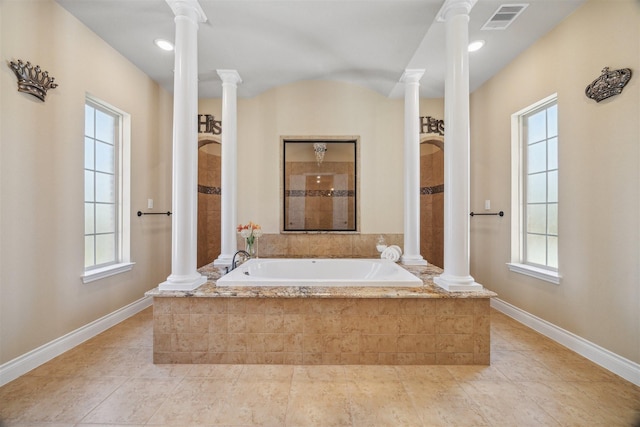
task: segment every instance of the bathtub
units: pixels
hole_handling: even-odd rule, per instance
[[[422,280],[390,260],[378,259],[251,259],[217,280],[216,285],[221,287],[228,286],[255,286],[259,287],[282,286],[366,287],[416,287],[423,286]]]

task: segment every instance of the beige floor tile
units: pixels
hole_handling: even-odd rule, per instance
[[[353,424],[355,426],[420,426],[422,423],[401,381],[389,379],[389,374],[384,370],[380,370],[379,374],[368,369],[367,376],[361,379],[349,381],[348,386]]]
[[[616,381],[620,379],[618,376],[588,360],[570,351],[564,349],[559,351],[549,351],[543,350],[528,352],[528,355],[534,360],[553,372],[563,381]]]
[[[494,310],[491,311],[491,366],[365,366],[183,365],[153,365],[152,360],[152,311],[148,309],[0,388],[0,426],[5,427],[135,426],[140,425],[173,426],[302,426],[306,425],[369,426],[550,426],[627,427],[640,425],[640,388],[628,382]]]
[[[85,417],[81,421],[85,423],[103,423],[144,424],[161,407],[163,403],[172,393],[181,380],[179,379],[132,378],[121,386]]]
[[[47,422],[43,423],[35,422],[19,422],[10,421],[6,422],[2,422],[0,425],[3,427],[73,427],[77,425],[74,423],[51,423]],[[95,425],[91,427],[96,427]]]
[[[45,384],[38,391],[38,396],[18,417],[18,421],[59,422],[79,422],[90,411],[94,408],[122,384],[127,379],[118,377],[100,378],[69,377],[65,378],[49,378],[49,382]]]
[[[98,377],[109,376],[122,376],[133,377],[148,365],[152,357],[152,348],[104,347],[97,348],[89,347],[89,353],[85,355],[82,363],[74,374],[81,376]]]
[[[141,424],[97,424],[91,423],[93,424],[87,424],[81,423],[79,424],[75,424],[75,427],[142,427],[145,425]]]
[[[398,373],[394,366],[376,365],[345,365],[345,373],[348,380],[356,382],[385,382],[389,381],[396,382],[400,380]]]
[[[553,383],[523,382],[518,385],[520,390],[535,402],[557,421],[562,425],[605,425],[607,420],[600,405],[593,405],[580,391],[582,384],[578,383],[557,382]]]
[[[156,425],[203,425],[212,424],[220,411],[222,399],[232,391],[233,384],[227,380],[223,379],[199,378],[185,378],[165,400],[149,420],[149,424]]]
[[[87,342],[87,344],[99,347],[118,347],[141,348],[151,348],[153,345],[153,335],[147,332],[151,332],[149,325],[145,326],[115,327],[98,336]]]
[[[488,381],[508,381],[507,377],[503,375],[499,369],[493,366],[456,365],[458,366],[447,366],[446,369],[456,381],[462,382],[483,380]]]
[[[274,379],[266,380],[247,380],[240,377],[232,387],[231,391],[221,401],[220,410],[212,421],[212,424],[216,424],[268,426],[284,426],[285,422],[289,391],[291,387],[291,381]],[[252,371],[257,372],[257,366]],[[275,374],[271,370],[270,375]]]
[[[199,365],[173,364],[154,364],[147,362],[141,369],[132,376],[136,378],[183,378],[189,375],[194,365],[195,366],[201,366]]]
[[[509,347],[508,350],[529,351],[537,351],[542,349],[551,351],[556,350],[565,350],[562,346],[548,338],[530,329],[510,328],[504,328],[495,332],[496,336],[508,343]]]
[[[597,408],[599,412],[610,425],[632,426],[637,427],[640,422],[640,388],[623,380],[603,382],[588,382],[576,383],[583,397],[592,407]]]
[[[70,350],[33,370],[27,374],[29,376],[54,377],[83,376],[91,367],[94,362],[98,357],[101,348],[91,346],[81,345]]]
[[[198,365],[183,365],[190,367],[186,376],[188,377],[209,378],[224,379],[230,382],[232,382],[238,379],[244,367],[243,365],[222,365],[200,364]]]
[[[286,365],[244,365],[239,377],[240,380],[250,381],[259,380],[291,381],[294,366]]]
[[[294,366],[292,381],[294,383],[299,381],[310,382],[338,382],[342,383],[347,381],[345,369],[345,366],[341,365],[330,365],[308,366]]]
[[[81,377],[55,377],[49,378],[33,377],[41,382],[33,389],[27,399],[21,399],[16,407],[12,404],[17,401],[11,399],[3,400],[2,407],[9,410],[8,416],[1,417],[23,422],[53,422],[72,423],[79,422],[82,418],[122,384],[127,379],[118,377],[92,379]]]
[[[325,371],[320,380],[311,380],[307,378],[316,376],[312,374],[303,379],[293,380],[289,395],[286,418],[286,426],[351,426],[352,424],[349,399],[346,380],[342,379],[328,380],[328,375]]]
[[[460,384],[470,398],[479,408],[484,419],[492,426],[536,426],[557,426],[561,425],[551,416],[547,413],[517,385],[511,382],[472,381]]]
[[[480,408],[469,397],[461,386],[455,380],[443,381],[431,381],[420,378],[403,380],[404,386],[424,426],[489,426],[481,414]]]
[[[491,353],[491,365],[501,372],[508,380],[515,381],[560,381],[557,375],[542,364],[533,360],[527,352],[511,351],[496,351]]]
[[[398,375],[398,378],[403,381],[420,379],[420,380],[437,382],[444,381],[450,381],[454,379],[447,366],[431,366],[410,365],[406,366],[396,366],[395,369]]]
[[[0,419],[6,423],[11,420],[16,420],[26,411],[31,407],[37,405],[40,400],[46,398],[47,392],[44,390],[48,383],[52,381],[51,378],[26,375],[15,380],[0,388]]]

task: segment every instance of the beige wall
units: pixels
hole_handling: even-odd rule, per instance
[[[403,129],[404,103],[403,99],[391,99],[364,88],[344,83],[323,81],[302,81],[272,89],[254,98],[238,100],[238,223],[253,221],[261,225],[266,233],[278,233],[280,229],[281,136],[349,136],[356,135],[360,137],[360,230],[362,234],[403,233]],[[213,114],[221,120],[221,99],[201,99],[199,105],[199,114]],[[421,100],[421,114],[443,118],[442,100]]]
[[[166,279],[170,271],[170,220],[165,216],[137,218],[134,213],[147,207],[147,198],[153,198],[158,210],[171,209],[171,133],[172,99],[166,92],[53,1],[47,0],[0,1],[0,51],[3,64],[0,73],[0,365],[143,297],[144,293]],[[85,93],[89,93],[131,114],[131,211],[131,255],[135,265],[132,271],[84,285],[80,278],[83,271],[83,141]],[[16,77],[6,63],[20,58],[41,66],[55,78],[60,87],[49,91],[45,104],[30,95],[17,92]]]
[[[471,210],[483,210],[484,199],[490,199],[494,210],[505,210],[504,219],[476,218],[471,220],[471,272],[475,279],[497,293],[505,301],[635,362],[640,362],[640,97],[638,73],[640,69],[640,3],[634,0],[590,0],[473,94],[471,100]],[[510,115],[555,92],[559,95],[559,197],[560,209],[559,226],[560,240],[559,255],[561,283],[556,285],[507,271],[506,264],[510,259],[511,170]],[[633,69],[634,75],[622,94],[599,103],[585,97],[584,88],[598,76],[604,66]]]

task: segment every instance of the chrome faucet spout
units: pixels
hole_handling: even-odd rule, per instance
[[[238,250],[234,255],[232,259],[231,271],[238,267],[237,266],[236,256],[241,255],[243,255],[244,259],[243,263],[244,262],[250,258],[250,254],[247,251],[243,250]]]

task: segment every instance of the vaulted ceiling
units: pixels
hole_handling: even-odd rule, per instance
[[[221,97],[221,84],[216,69],[236,69],[244,82],[237,88],[239,97],[252,97],[277,86],[303,80],[329,80],[347,82],[363,86],[389,97],[400,97],[403,93],[399,80],[406,68],[422,68],[426,70],[421,82],[421,97],[438,98],[444,96],[445,44],[445,24],[436,21],[436,16],[445,0],[198,0],[208,19],[200,25],[198,33],[199,67],[199,98]],[[174,39],[174,15],[165,0],[55,0],[114,48],[167,90],[172,91],[174,62],[173,53],[159,50],[153,43],[156,38]],[[481,51],[470,53],[470,88],[472,92],[580,6],[585,0],[529,0],[517,3],[529,5],[505,30],[481,30],[488,19],[507,1],[479,0],[470,12],[469,37],[471,41],[481,39],[486,42]]]

